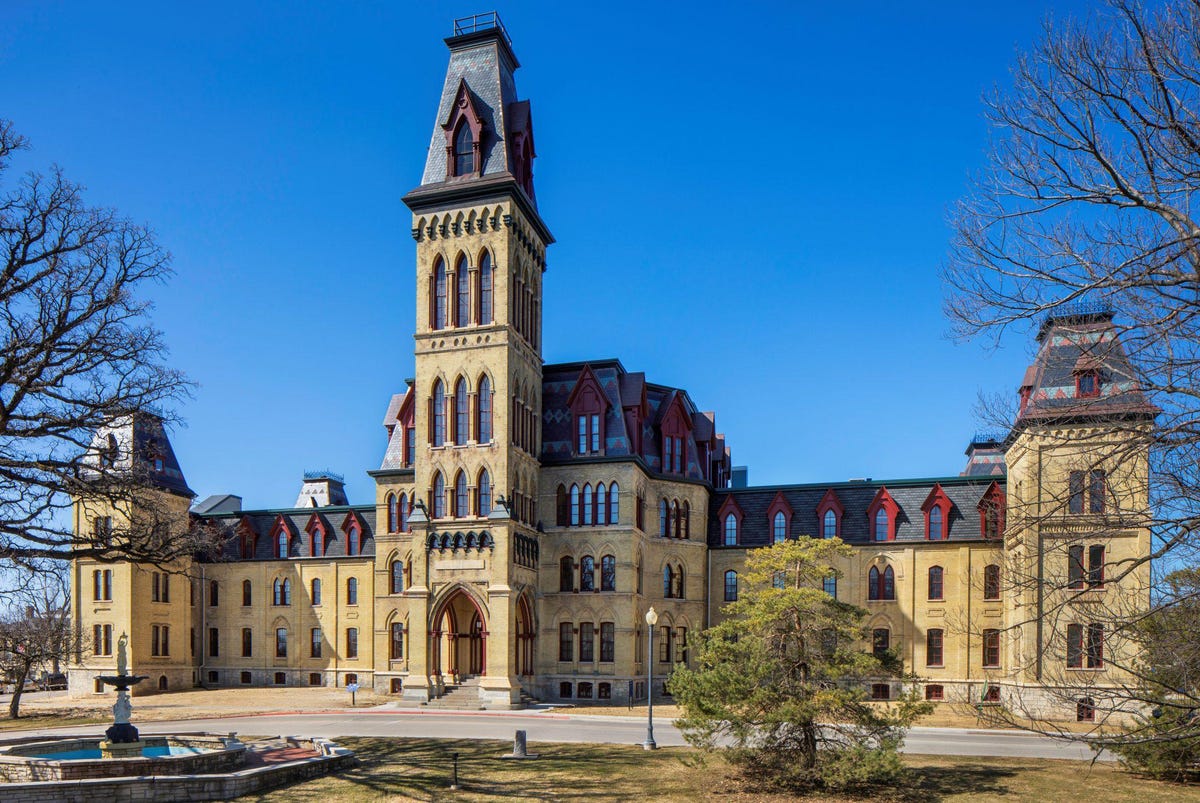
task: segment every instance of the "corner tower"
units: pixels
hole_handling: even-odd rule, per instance
[[[519,65],[504,27],[495,13],[456,21],[454,35],[445,41],[451,53],[421,183],[403,198],[412,213],[412,234],[417,244],[416,283],[415,379],[408,394],[413,447],[405,451],[415,509],[396,535],[396,555],[412,555],[404,604],[379,615],[405,617],[410,638],[404,692],[411,700],[437,694],[463,678],[478,678],[480,700],[492,706],[514,703],[534,671],[522,661],[524,640],[532,639],[536,573],[542,361],[540,350],[542,281],[546,249],[554,240],[538,212],[533,182],[534,140],[529,102],[517,99],[514,74]]]

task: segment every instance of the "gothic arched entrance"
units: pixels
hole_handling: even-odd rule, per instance
[[[486,648],[487,632],[485,614],[475,599],[462,588],[457,588],[436,608],[430,633],[433,675],[460,676],[486,674]]]

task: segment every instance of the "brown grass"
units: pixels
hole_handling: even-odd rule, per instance
[[[511,747],[507,743],[458,740],[388,739],[339,739],[340,743],[357,751],[363,765],[343,773],[245,799],[263,801],[365,803],[369,801],[511,801],[620,800],[689,801],[783,801],[797,798],[756,787],[718,757],[705,757],[688,748],[667,748],[649,753],[636,746],[589,745],[540,743],[529,746],[542,757],[532,761],[504,761],[497,758]],[[874,793],[869,799],[909,803],[950,800],[955,803],[1083,800],[1092,803],[1171,800],[1200,802],[1200,787],[1182,786],[1143,779],[1107,765],[1033,759],[992,759],[915,756],[906,758],[914,777],[902,790]],[[449,791],[452,752],[459,752],[459,791]],[[864,799],[821,795],[810,797],[827,802]]]

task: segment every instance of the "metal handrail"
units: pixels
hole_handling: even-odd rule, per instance
[[[507,43],[512,47],[512,41],[497,12],[492,11],[461,18],[454,19],[454,37],[460,36],[486,30],[495,29],[499,31]]]

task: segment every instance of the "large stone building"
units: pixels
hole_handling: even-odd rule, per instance
[[[128,634],[131,671],[152,677],[143,692],[194,686],[363,684],[406,701],[426,702],[453,690],[490,708],[518,705],[524,697],[578,701],[642,699],[649,666],[662,679],[674,662],[687,660],[686,636],[711,624],[737,593],[747,551],[785,538],[840,537],[856,551],[826,591],[868,609],[874,647],[898,651],[930,699],[1023,700],[1046,711],[1083,678],[1083,703],[1058,713],[1085,715],[1122,676],[1122,645],[1093,613],[1097,599],[1148,601],[1147,564],[1106,581],[1105,566],[1147,554],[1145,450],[1128,432],[1152,425],[1154,410],[1137,390],[1107,313],[1081,313],[1047,320],[1038,353],[1020,388],[1022,409],[1006,437],[972,443],[965,472],[952,477],[747,487],[710,412],[702,412],[685,390],[657,384],[613,359],[544,366],[541,357],[542,282],[551,235],[538,209],[533,181],[534,139],[530,102],[518,99],[513,75],[519,64],[499,23],[457,29],[421,184],[406,196],[416,248],[415,376],[388,403],[383,423],[387,438],[373,501],[349,505],[340,477],[326,472],[307,473],[295,505],[244,511],[237,496],[210,497],[196,506],[165,431],[154,415],[133,415],[96,436],[97,459],[151,469],[181,528],[190,516],[221,536],[223,555],[167,568],[77,561],[73,567],[75,618],[84,638],[69,679],[74,694],[99,692],[95,676],[114,671],[114,639]],[[126,527],[137,511],[102,509],[82,498],[75,509],[80,532],[106,533]],[[647,655],[646,611],[658,611],[653,654]],[[882,699],[895,693],[895,683],[879,683],[871,692]],[[1123,459],[1102,447],[1119,442]]]

